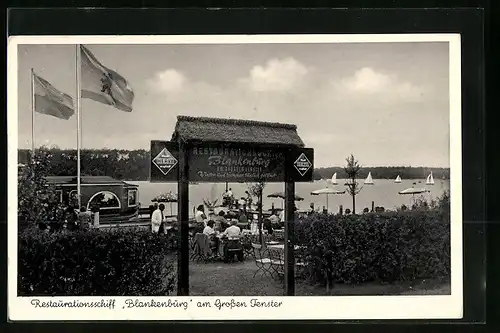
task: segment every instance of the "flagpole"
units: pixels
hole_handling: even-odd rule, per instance
[[[81,129],[81,117],[80,108],[81,86],[80,88],[81,80],[81,57],[80,44],[76,44],[76,103],[77,129],[77,185],[78,205],[78,209],[82,208],[81,207],[81,160],[80,151],[81,139],[80,135]]]
[[[35,90],[34,71],[32,67],[31,70],[30,74],[31,78],[31,96],[32,116],[32,131],[31,135],[32,151],[32,157],[34,157],[35,151],[35,100]]]

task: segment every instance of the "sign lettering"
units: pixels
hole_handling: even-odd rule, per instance
[[[250,182],[260,180],[268,182],[283,182],[285,178],[285,153],[279,149],[250,148],[239,146],[224,147],[215,145],[193,146],[188,153],[189,177],[190,181],[205,182]]]

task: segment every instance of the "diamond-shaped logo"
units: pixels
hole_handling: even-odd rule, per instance
[[[308,170],[312,167],[312,163],[309,160],[305,155],[303,152],[294,163],[294,165],[297,170],[300,174],[302,176],[304,176]]]
[[[176,158],[165,148],[153,159],[153,162],[159,169],[164,175],[167,175],[169,171],[173,169],[178,162]]]

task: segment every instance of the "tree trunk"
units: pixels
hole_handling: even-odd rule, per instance
[[[352,197],[352,201],[353,205],[352,214],[355,214],[355,194],[353,194]]]

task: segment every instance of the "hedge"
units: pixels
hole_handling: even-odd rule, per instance
[[[372,281],[385,282],[405,281],[429,278],[450,278],[450,223],[449,214],[446,210],[434,209],[436,210],[387,212],[380,214],[371,213],[360,215],[335,215],[313,214],[295,225],[296,243],[305,246],[304,254],[312,264],[312,276],[315,281],[330,284],[334,282],[354,284]]]
[[[45,233],[33,227],[19,233],[18,280],[18,296],[165,296],[175,289],[174,267],[167,257],[169,245],[166,238],[147,231],[135,230],[119,230],[108,232],[100,230],[69,232]]]

